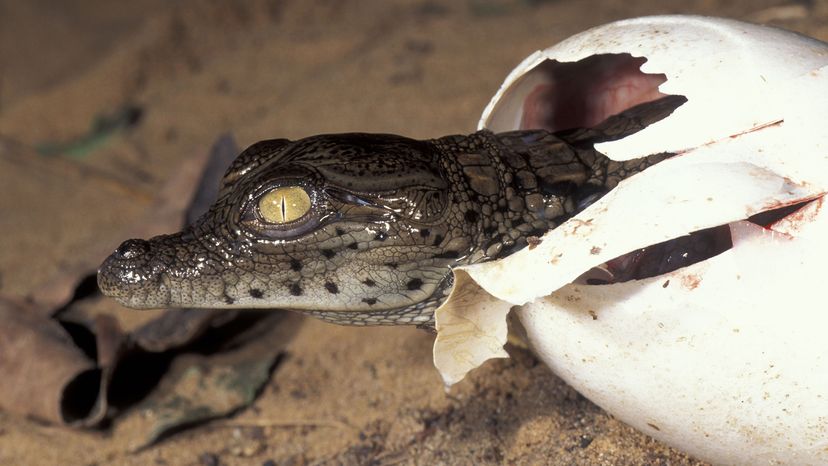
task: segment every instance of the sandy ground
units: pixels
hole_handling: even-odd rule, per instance
[[[556,0],[368,1],[345,0],[220,2],[143,0],[131,2],[2,0],[0,10],[0,292],[21,296],[98,242],[136,221],[183,157],[206,150],[219,133],[231,131],[242,146],[271,137],[295,138],[322,132],[361,131],[399,133],[421,138],[473,130],[480,112],[508,71],[529,53],[589,27],[620,18],[659,13],[699,13],[768,22],[828,40],[828,1],[719,0],[667,1]],[[288,354],[255,404],[231,419],[188,430],[152,448],[128,454],[128,439],[110,432],[86,432],[35,423],[0,412],[0,465],[110,465],[497,464],[700,464],[617,421],[564,384],[525,351],[515,350],[513,359],[489,363],[446,395],[431,362],[432,335],[412,328],[346,329],[305,318],[287,347]],[[113,112],[128,103],[145,109],[140,123],[80,155],[41,156],[35,150],[47,142],[65,142],[86,132],[97,115]]]

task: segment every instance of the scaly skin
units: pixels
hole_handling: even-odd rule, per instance
[[[179,233],[123,243],[103,264],[97,277],[101,291],[129,307],[281,308],[306,312],[335,323],[358,325],[401,324],[433,326],[433,311],[444,301],[451,287],[451,267],[498,259],[525,247],[528,237],[541,236],[614,187],[619,181],[669,156],[665,153],[626,162],[614,162],[592,149],[592,142],[622,137],[665,115],[682,103],[675,100],[642,105],[595,130],[576,130],[555,134],[542,130],[518,131],[496,134],[486,131],[422,141],[391,135],[369,134],[321,135],[295,141],[272,140],[255,143],[236,159],[223,179],[218,199],[208,212],[192,226]],[[301,186],[311,198],[311,210],[301,218],[285,225],[268,224],[257,209],[260,196],[277,186]]]

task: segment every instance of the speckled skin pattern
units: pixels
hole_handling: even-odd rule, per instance
[[[626,162],[614,162],[593,149],[595,141],[614,139],[636,131],[681,105],[673,101],[670,105],[644,104],[646,119],[640,119],[641,108],[610,120],[601,128],[553,133],[541,129],[494,134],[486,131],[422,141],[393,135],[353,133],[315,136],[295,141],[281,139],[258,142],[243,152],[227,170],[216,203],[194,225],[177,234],[124,242],[102,265],[98,278],[101,291],[129,307],[279,308],[305,312],[336,323],[359,325],[402,324],[433,326],[433,311],[444,301],[451,288],[451,267],[502,258],[526,246],[529,238],[541,236],[607,192],[621,180],[669,156],[664,153]],[[312,200],[311,210],[299,220],[283,225],[267,224],[258,211],[258,198],[278,186],[301,186]]]

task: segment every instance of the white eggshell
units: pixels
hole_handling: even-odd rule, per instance
[[[501,261],[462,270],[490,295],[512,304],[526,304],[517,312],[539,357],[569,383],[612,414],[643,431],[700,458],[722,464],[828,464],[828,307],[824,302],[824,264],[828,263],[828,217],[821,198],[828,190],[828,45],[796,34],[730,20],[667,15],[622,21],[589,30],[529,57],[512,72],[484,112],[479,126],[501,131],[521,128],[522,100],[546,77],[535,68],[544,61],[574,62],[593,55],[626,53],[646,59],[641,71],[666,75],[659,89],[662,93],[683,95],[689,100],[670,116],[625,139],[601,144],[596,148],[614,159],[628,159],[666,151],[681,154],[622,182],[615,190],[569,221],[546,234],[537,248],[523,250]],[[723,254],[666,275],[598,287],[570,284],[580,273],[622,254],[700,229],[729,224],[735,245]],[[741,221],[754,213],[808,199],[817,199],[793,216],[775,224],[772,231]]]
[[[572,386],[623,421],[663,441],[709,461],[725,464],[828,464],[828,337],[828,313],[823,298],[824,268],[828,255],[823,239],[828,237],[828,216],[821,201],[806,207],[812,233],[804,237],[791,237],[744,222],[731,225],[737,246],[716,257],[659,277],[601,287],[568,285],[547,297],[524,306],[518,314],[539,357]]]

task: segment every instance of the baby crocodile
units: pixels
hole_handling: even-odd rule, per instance
[[[669,114],[686,100],[681,96],[669,96],[628,109],[594,128],[562,131],[524,130],[496,134],[486,131],[419,141],[395,135],[354,133],[315,136],[293,141],[278,139],[258,142],[241,153],[224,175],[216,202],[197,222],[180,233],[125,241],[103,264],[97,277],[101,291],[129,307],[279,308],[305,312],[336,323],[358,325],[398,324],[433,325],[433,311],[444,301],[452,285],[451,267],[504,258],[586,207],[626,178],[670,156],[664,153],[624,162],[613,161],[596,151],[592,144],[624,137]]]

